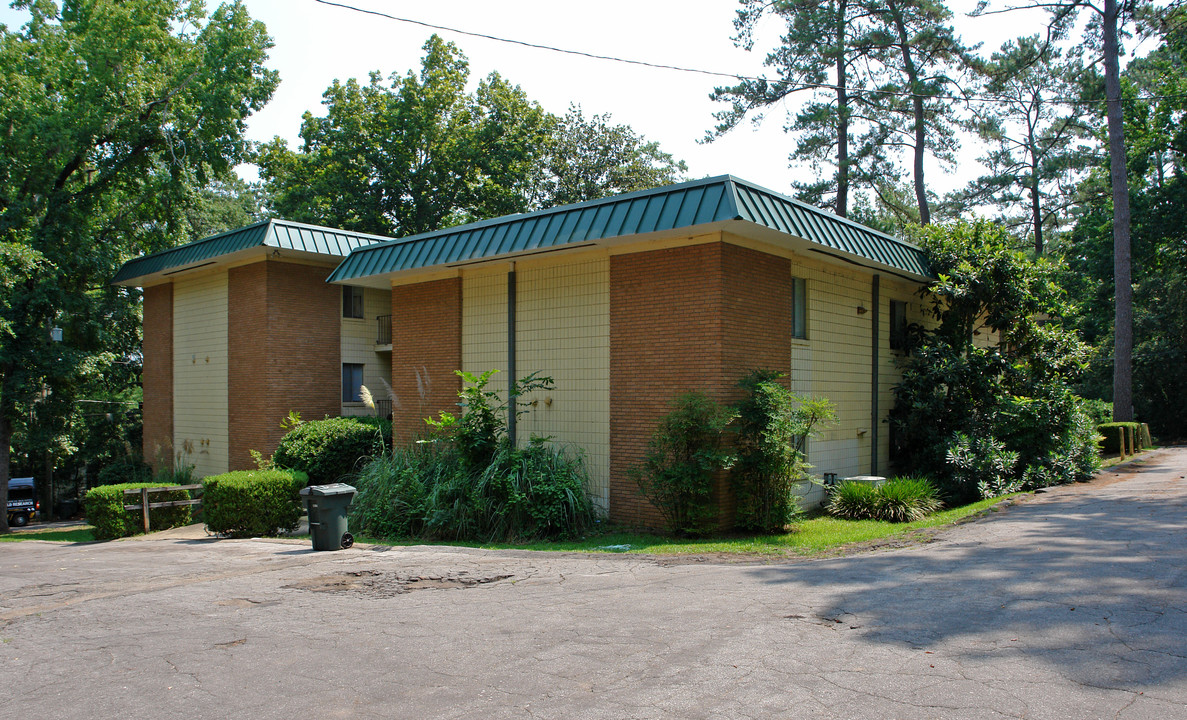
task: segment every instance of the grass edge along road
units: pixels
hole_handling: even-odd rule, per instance
[[[853,521],[823,515],[806,518],[786,534],[713,537],[700,539],[678,538],[612,529],[576,540],[548,542],[486,544],[469,542],[428,542],[417,539],[358,538],[360,543],[380,545],[436,544],[477,548],[596,553],[600,552],[666,555],[689,555],[714,554],[773,557],[784,556],[805,557],[834,554],[856,544],[908,538],[919,531],[949,526],[997,509],[1025,493],[1016,493],[938,512],[922,520],[910,523],[893,523],[869,520]],[[94,541],[90,525],[66,529],[25,530],[0,536],[0,542],[26,541],[33,540],[76,543]]]

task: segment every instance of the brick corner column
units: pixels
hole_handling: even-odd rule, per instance
[[[462,284],[460,276],[407,285],[393,286],[392,291],[392,358],[391,379],[395,397],[393,403],[393,433],[397,442],[405,442],[424,436],[426,429],[424,418],[434,416],[442,410],[456,412],[461,381],[455,372],[461,368]]]

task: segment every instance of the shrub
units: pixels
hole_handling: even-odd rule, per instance
[[[854,481],[844,481],[834,488],[827,507],[828,514],[847,519],[871,519],[875,517],[877,501],[877,492],[872,484]]]
[[[123,505],[140,502],[138,497],[124,494],[124,490],[167,486],[173,483],[144,482],[140,483],[122,483],[100,486],[90,489],[84,497],[84,509],[87,520],[95,528],[94,535],[97,540],[108,540],[143,533],[143,523],[141,509],[125,510]],[[192,518],[190,505],[171,508],[161,508],[150,511],[150,530],[157,531],[189,524]],[[150,502],[164,502],[190,499],[190,492],[183,490],[167,491],[150,495]]]
[[[809,466],[804,459],[804,444],[818,424],[835,420],[835,408],[824,398],[805,399],[793,393],[778,382],[781,373],[762,369],[751,371],[738,383],[748,394],[738,407],[737,458],[730,475],[737,499],[736,524],[743,529],[761,532],[779,532],[792,522],[798,513],[798,498],[793,492],[794,486],[808,477]]]
[[[203,504],[206,526],[209,531],[233,537],[254,537],[276,535],[279,531],[295,529],[303,512],[299,490],[305,486],[308,478],[302,474],[274,470],[258,471],[237,471],[208,477],[203,480]]]
[[[941,505],[936,488],[927,479],[913,478],[894,478],[875,489],[878,495],[877,509],[877,519],[893,522],[912,522],[920,520],[939,509]]]
[[[428,501],[433,488],[448,483],[451,477],[460,473],[459,461],[452,449],[437,443],[424,443],[405,448],[396,448],[390,453],[373,459],[350,479],[358,491],[349,509],[350,525],[360,534],[384,538],[419,537],[424,531],[426,518],[432,513]]]
[[[551,539],[576,535],[591,526],[595,514],[587,493],[588,477],[581,457],[551,446],[537,437],[526,447],[514,448],[505,440],[500,443],[490,463],[478,473],[472,473],[456,449],[436,443],[422,443],[369,462],[352,480],[359,492],[350,510],[351,523],[359,532],[378,537],[419,537],[478,540],[486,542],[534,539]]]
[[[952,499],[957,502],[996,497],[1021,490],[1024,482],[1015,475],[1015,469],[1018,464],[1019,453],[1007,449],[1003,442],[991,436],[973,438],[958,432],[949,444],[947,450],[947,461],[949,468],[949,484],[947,489]]]
[[[325,420],[303,422],[292,429],[282,438],[272,458],[273,467],[301,471],[307,474],[312,484],[329,484],[356,470],[360,460],[380,455],[384,450],[384,441],[381,429],[354,418],[330,418]]]
[[[519,409],[528,404],[519,401],[511,402],[510,398],[517,398],[534,391],[554,389],[554,380],[535,372],[513,383],[508,402],[503,402],[498,393],[485,388],[497,370],[488,370],[477,376],[461,370],[454,372],[463,380],[463,387],[458,393],[460,400],[458,404],[462,411],[460,416],[442,411],[437,419],[427,418],[426,422],[439,437],[450,442],[460,455],[461,460],[471,471],[480,471],[491,463],[502,441],[507,435],[506,418],[512,405],[518,418],[527,411]]]
[[[941,505],[936,488],[926,479],[905,478],[894,478],[879,486],[855,481],[845,481],[836,487],[826,509],[834,516],[855,520],[868,519],[899,523],[920,520],[939,509]]]
[[[714,518],[712,499],[715,473],[732,465],[732,457],[723,447],[723,433],[736,416],[734,411],[721,405],[701,392],[687,392],[675,398],[672,410],[661,418],[650,440],[643,462],[629,471],[641,492],[661,513],[670,531],[680,534],[699,535],[710,531]]]
[[[1142,445],[1140,424],[1136,422],[1109,422],[1096,425],[1096,430],[1102,438],[1100,442],[1101,451],[1106,454],[1118,454],[1120,450],[1120,433],[1123,428],[1129,444],[1131,437],[1135,445]]]
[[[587,474],[582,455],[569,453],[546,444],[544,440],[536,438],[526,447],[518,448],[503,443],[489,466],[479,474],[475,488],[476,506],[482,509],[480,533],[491,540],[504,539],[548,539],[569,536],[585,531],[593,522],[594,512],[587,490]]]

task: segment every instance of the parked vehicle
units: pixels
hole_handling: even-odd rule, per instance
[[[8,483],[7,515],[9,526],[20,527],[27,525],[34,517],[39,509],[39,502],[36,497],[36,488],[34,478],[28,477],[24,478],[11,478]]]

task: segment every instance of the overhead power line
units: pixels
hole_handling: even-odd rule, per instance
[[[686,67],[581,51],[491,35],[440,25],[329,0],[313,0],[321,4],[435,30],[546,51],[604,61],[741,81],[764,82],[768,79],[727,72]],[[1011,99],[974,95],[923,95],[906,91],[878,89],[858,89],[846,87],[850,95],[873,94],[898,97],[988,103],[1011,103]],[[1083,100],[1075,98],[1048,98],[1046,102],[1065,105],[1104,105],[1108,100]],[[839,90],[838,86],[826,83],[787,83],[794,90]],[[1123,98],[1123,102],[1134,101],[1183,100],[1186,96],[1145,96],[1136,98]]]

